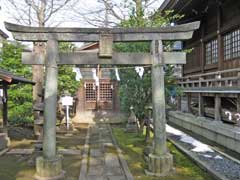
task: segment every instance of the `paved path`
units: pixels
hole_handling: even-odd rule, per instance
[[[82,158],[79,180],[133,180],[133,177],[130,172],[128,168],[127,164],[122,155],[120,150],[116,144],[109,125],[107,124],[97,124],[95,125],[90,125],[89,127],[83,154],[83,160]]]

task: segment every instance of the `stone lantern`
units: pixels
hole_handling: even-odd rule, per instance
[[[138,127],[137,120],[136,116],[134,112],[134,108],[132,105],[130,108],[130,115],[128,119],[128,122],[126,126],[126,132],[130,132],[134,133],[138,132]]]

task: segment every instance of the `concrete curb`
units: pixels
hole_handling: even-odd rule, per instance
[[[107,127],[108,126],[113,142],[117,150],[119,159],[120,162],[124,172],[127,179],[128,180],[134,180],[133,176],[130,171],[127,163],[122,153],[122,151],[119,147],[115,138],[113,134],[111,126],[108,123]]]
[[[190,114],[177,111],[169,111],[167,114],[167,122],[172,125],[179,127],[184,131],[186,130],[194,134],[194,135],[202,137],[212,142],[220,145],[230,150],[235,152],[240,153],[240,127],[238,127],[223,123],[220,121],[212,121],[206,118],[202,117],[195,116]]]
[[[170,138],[168,137],[167,139],[178,149],[186,155],[192,160],[202,169],[210,174],[214,179],[219,180],[231,180],[229,179],[223,175],[222,175],[218,172],[213,169],[208,165],[204,162],[202,161],[196,156],[192,153],[181,146],[181,145]]]

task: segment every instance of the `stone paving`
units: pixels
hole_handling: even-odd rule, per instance
[[[121,152],[116,144],[109,125],[107,124],[96,124],[94,125],[90,125],[87,136],[83,154],[83,160],[82,158],[79,180],[133,180],[133,177],[130,172],[127,166],[126,162],[121,154]]]

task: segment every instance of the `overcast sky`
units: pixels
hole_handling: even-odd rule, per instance
[[[4,3],[1,3],[4,0],[0,0],[0,5],[1,7],[2,5],[0,12],[0,29],[6,33],[11,37],[11,34],[5,29],[4,25],[4,21],[11,22],[13,22],[10,16],[7,12],[6,7],[5,8],[2,4]],[[60,24],[60,26],[64,27],[65,26],[77,27],[81,26],[82,27],[86,27],[87,25],[83,23],[70,22],[70,19],[68,22],[66,21]],[[82,2],[87,5],[83,5],[83,6],[90,7],[92,9],[97,8],[98,5],[97,0],[83,0]],[[151,7],[152,9],[156,9],[159,8],[163,1],[164,0],[156,0],[156,1]],[[119,2],[121,1],[125,1],[123,0],[119,0]],[[57,18],[60,19],[61,19],[61,17]],[[64,16],[66,16],[65,13]],[[54,21],[56,19],[55,17]]]

